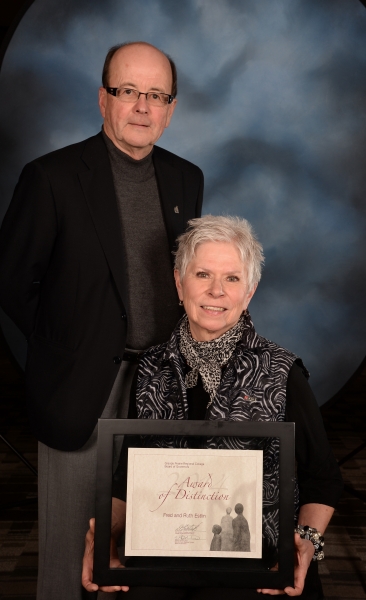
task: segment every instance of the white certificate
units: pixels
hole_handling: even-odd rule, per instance
[[[129,448],[128,460],[126,535],[125,556],[188,556],[262,558],[262,496],[263,452],[250,450],[171,449]]]

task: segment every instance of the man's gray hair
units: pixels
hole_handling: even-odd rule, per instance
[[[177,238],[178,248],[175,254],[175,267],[179,272],[181,279],[183,279],[188,265],[194,256],[197,245],[207,242],[230,242],[236,245],[243,262],[246,266],[248,271],[248,285],[250,290],[260,281],[262,266],[264,262],[263,248],[257,239],[252,227],[247,220],[239,217],[205,215],[205,216],[188,221],[188,230]]]

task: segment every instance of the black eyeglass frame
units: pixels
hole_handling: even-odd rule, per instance
[[[136,101],[138,101],[141,94],[146,96],[146,101],[148,101],[147,98],[148,94],[155,93],[168,97],[168,101],[167,103],[168,105],[172,103],[175,97],[175,96],[161,92],[154,92],[153,90],[149,92],[141,92],[132,88],[123,88],[109,87],[105,86],[106,91],[113,96],[117,97],[117,93],[118,89],[130,89],[135,91],[138,93],[138,97]]]

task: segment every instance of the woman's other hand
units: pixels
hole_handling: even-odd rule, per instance
[[[82,577],[82,586],[89,592],[93,592],[99,590],[106,592],[122,591],[127,592],[130,588],[126,586],[102,586],[100,587],[92,581],[93,577],[94,544],[95,523],[95,519],[91,518],[89,523],[90,527],[86,535],[85,544],[85,548],[83,560]],[[110,551],[110,568],[124,568],[120,561],[117,550],[117,545],[115,540],[112,536],[111,540]]]
[[[287,587],[283,590],[265,589],[257,589],[257,591],[265,594],[276,595],[282,595],[286,594],[290,596],[296,596],[301,595],[304,587],[306,575],[314,553],[314,546],[309,540],[301,539],[299,534],[295,534],[294,542],[295,546],[295,559],[294,582],[295,588]],[[306,524],[311,526],[324,533],[334,511],[333,507],[326,505],[314,503],[311,503],[301,506],[299,514],[299,523]]]
[[[283,590],[273,589],[257,589],[258,592],[271,595],[279,595],[298,596],[302,594],[304,587],[306,575],[314,554],[314,545],[309,540],[301,539],[299,534],[296,533],[294,537],[295,551],[294,587],[287,587]]]

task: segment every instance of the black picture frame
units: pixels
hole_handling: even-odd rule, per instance
[[[98,438],[95,541],[93,581],[100,586],[111,585],[181,587],[207,587],[266,588],[283,589],[294,584],[294,505],[295,453],[294,448],[295,424],[287,422],[255,422],[119,419],[100,419],[98,425]],[[129,559],[128,563],[132,565],[122,569],[110,568],[109,563],[111,519],[113,457],[113,444],[115,435],[199,436],[210,437],[220,436],[237,437],[274,437],[279,439],[280,446],[279,467],[279,526],[278,571],[272,571],[265,567],[262,559],[175,557],[139,557],[136,561]]]

